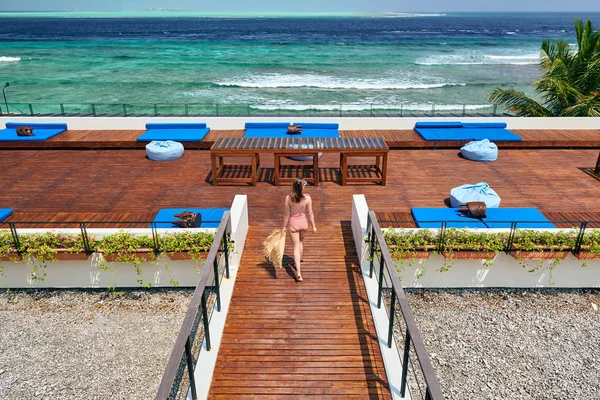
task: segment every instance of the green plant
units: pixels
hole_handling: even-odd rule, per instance
[[[183,232],[171,233],[160,237],[159,244],[159,250],[170,255],[174,253],[183,252],[188,253],[193,260],[202,260],[211,247],[214,240],[214,234],[209,232],[197,231],[185,231]]]
[[[12,234],[9,230],[0,230],[0,274],[3,278],[4,282],[3,287],[6,283],[6,276],[4,270],[3,260],[8,261],[14,262],[18,262],[21,258],[18,251],[14,245]]]
[[[34,257],[39,260],[44,260],[57,261],[56,255],[59,251],[63,251],[67,253],[74,253],[85,252],[85,247],[81,235],[68,234],[51,232],[43,232],[45,233],[25,234],[19,236],[21,250],[29,255]],[[91,242],[94,242],[92,237]]]
[[[574,247],[576,239],[576,234],[572,231],[560,231],[556,232],[548,231],[541,231],[525,229],[516,229],[513,241],[513,249],[521,251],[533,251],[537,252],[552,251],[569,251]]]
[[[481,253],[481,257],[484,261],[485,266],[490,267],[493,265],[493,261],[497,254],[505,248],[504,235],[499,233],[492,233],[473,231],[464,229],[450,228],[445,231],[442,246],[442,251],[445,256],[445,261],[439,271],[446,272],[453,264],[455,257],[455,252],[474,252]]]
[[[543,76],[533,84],[534,89],[539,93],[542,103],[528,97],[522,92],[511,89],[506,90],[499,88],[495,89],[489,97],[493,103],[507,106],[509,110],[519,116],[545,117],[550,116],[585,116],[596,117],[600,115],[600,31],[594,31],[590,19],[585,24],[580,20],[575,20],[577,46],[573,47],[566,41],[545,39],[541,47],[540,66]]]
[[[97,242],[98,250],[102,252],[105,258],[100,263],[99,268],[106,270],[106,262],[107,260],[132,264],[138,276],[138,283],[146,287],[151,287],[151,284],[144,281],[142,277],[142,270],[140,266],[143,261],[156,261],[156,255],[153,249],[154,245],[153,238],[146,236],[137,236],[125,231],[119,231],[117,233],[105,236]]]
[[[586,230],[582,238],[580,253],[576,255],[579,259],[600,259],[600,230]],[[581,265],[584,267],[587,267],[589,263],[585,262]]]
[[[402,229],[396,230],[392,228],[388,228],[384,233],[384,239],[388,247],[390,254],[393,259],[398,260],[398,264],[396,268],[399,274],[404,270],[406,260],[408,260],[408,267],[412,269],[417,259],[421,259],[421,270],[416,277],[417,279],[423,276],[427,268],[426,263],[422,260],[428,257],[432,253],[436,253],[437,244],[438,238],[433,232],[427,229],[412,230]]]

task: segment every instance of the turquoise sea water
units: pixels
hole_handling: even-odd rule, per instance
[[[512,87],[532,94],[530,84],[540,76],[537,65],[541,40],[547,37],[574,41],[573,18],[590,18],[600,27],[600,14],[536,14],[326,15],[313,16],[175,15],[171,13],[103,14],[43,14],[29,15],[0,13],[0,81],[10,81],[6,93],[11,103],[191,103],[249,106],[257,110],[276,110],[337,109],[342,102],[345,110],[391,109],[430,110],[433,103],[437,110],[461,109],[480,110],[489,109],[487,96],[496,86]]]

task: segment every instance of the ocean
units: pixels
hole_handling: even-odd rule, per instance
[[[368,110],[437,110],[490,110],[488,96],[495,87],[514,88],[534,96],[531,83],[541,76],[538,67],[540,45],[544,38],[563,39],[575,44],[573,20],[590,18],[596,28],[600,28],[600,13],[479,13],[324,15],[207,15],[188,13],[146,13],[87,14],[83,13],[23,14],[0,13],[0,82],[10,82],[6,95],[12,111],[23,111],[27,104],[64,104],[72,108],[79,104],[191,104],[199,109],[210,110],[217,106],[223,114],[228,108],[255,112],[323,110],[363,111]]]

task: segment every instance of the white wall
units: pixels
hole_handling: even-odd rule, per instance
[[[144,130],[146,122],[206,122],[211,129],[244,129],[244,123],[248,121],[324,122],[339,122],[341,130],[360,130],[413,129],[416,121],[456,121],[469,122],[482,121],[487,122],[498,121],[507,123],[509,129],[600,129],[600,118],[549,118],[483,117],[470,118],[464,117],[418,117],[393,118],[321,117],[317,118],[293,117],[196,117],[192,118],[178,117],[25,117],[0,117],[0,128],[8,121],[19,122],[66,122],[70,130]]]
[[[231,257],[230,261],[232,265],[239,265],[243,252],[246,238],[249,226],[248,215],[247,195],[236,195],[233,200],[230,213],[231,219],[231,237],[234,242],[234,252]]]

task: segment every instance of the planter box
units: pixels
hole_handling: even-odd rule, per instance
[[[491,260],[498,256],[496,252],[472,251],[455,251],[451,252],[443,252],[443,256],[447,259],[465,259],[486,260]]]
[[[569,252],[570,251],[511,251],[510,253],[515,259],[520,260],[550,260],[557,259],[564,260]]]
[[[583,251],[578,252],[580,253],[574,253],[575,257],[580,260],[600,260],[600,254],[596,253],[589,252]]]
[[[138,249],[129,254],[136,256],[135,257],[139,260],[142,261],[151,261],[156,260],[156,256],[153,249]],[[111,254],[106,254],[101,250],[99,248],[98,252],[101,253],[107,262],[128,262],[126,261],[122,261],[119,259],[123,256],[115,253]]]
[[[65,261],[86,260],[90,257],[85,251],[77,252],[69,252],[65,249],[57,249],[57,252],[51,256],[50,255],[38,256],[35,257],[41,260],[48,260],[52,261],[56,260]]]
[[[392,259],[396,260],[403,259],[428,259],[432,253],[428,251],[416,251],[414,252],[410,252],[404,253],[400,255],[394,255],[393,253],[389,253],[391,254]]]
[[[192,260],[192,255],[188,252],[182,251],[184,252],[165,252],[172,261],[179,261]],[[208,252],[204,252],[200,254],[200,256],[199,261],[203,261],[207,258]]]
[[[0,257],[0,261],[20,261],[22,260],[22,256],[20,254],[11,252],[7,255],[3,256]]]

